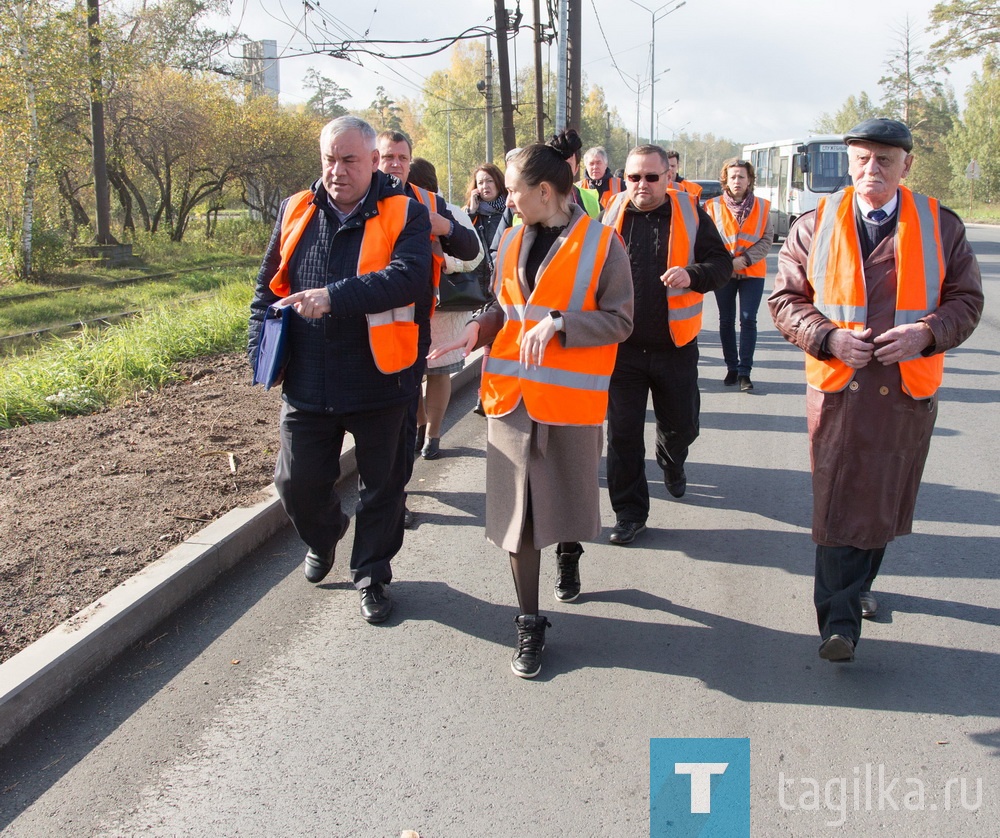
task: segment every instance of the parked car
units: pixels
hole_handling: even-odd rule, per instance
[[[719,196],[722,194],[722,187],[718,179],[708,180],[695,179],[692,182],[696,183],[702,187],[702,191],[698,201],[703,205],[706,201]]]

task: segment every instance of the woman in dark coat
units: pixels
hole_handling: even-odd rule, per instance
[[[633,300],[629,261],[619,237],[605,233],[571,198],[572,174],[565,160],[580,148],[580,138],[571,130],[551,142],[527,147],[510,162],[506,177],[510,204],[525,223],[507,231],[498,255],[494,286],[498,299],[467,326],[460,343],[432,347],[431,358],[459,345],[467,351],[493,341],[493,353],[487,363],[483,391],[488,424],[487,444],[486,537],[509,554],[521,614],[515,618],[519,641],[510,667],[520,678],[538,675],[547,619],[537,612],[541,548],[557,543],[558,577],[555,598],[571,602],[579,593],[580,542],[594,538],[600,531],[598,470],[603,446],[603,424],[610,370],[601,375],[609,357],[612,368],[617,345],[631,333]],[[586,236],[600,237],[601,246],[585,257],[573,244],[560,253],[568,241],[576,243]],[[556,258],[580,265],[588,278],[580,294],[581,270],[547,270]],[[565,371],[598,356],[600,369]],[[549,301],[561,294],[569,301],[562,310],[552,311]],[[586,380],[578,386],[549,383],[562,377]]]

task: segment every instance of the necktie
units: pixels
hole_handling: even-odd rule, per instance
[[[880,209],[875,209],[868,213],[868,218],[876,223],[881,223],[889,216],[884,210]]]

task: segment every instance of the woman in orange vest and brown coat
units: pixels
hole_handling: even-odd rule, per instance
[[[763,294],[766,270],[766,258],[774,238],[769,202],[754,196],[755,173],[751,162],[732,157],[723,163],[720,175],[723,195],[708,201],[703,207],[713,220],[733,259],[733,275],[727,284],[714,292],[719,310],[719,334],[727,369],[724,384],[728,386],[739,385],[742,392],[754,390],[750,376],[757,336],[757,314]],[[740,339],[737,347],[735,323],[738,297],[739,303]]]
[[[487,452],[486,537],[509,553],[520,612],[515,620],[518,633],[517,650],[510,665],[515,674],[526,679],[538,675],[547,619],[538,610],[541,548],[557,543],[556,600],[572,602],[580,592],[579,560],[583,551],[579,542],[592,539],[600,532],[598,479],[608,387],[619,343],[631,333],[633,304],[630,264],[619,236],[587,215],[571,198],[572,173],[565,161],[580,149],[580,138],[571,130],[544,144],[529,145],[510,161],[506,174],[508,202],[525,223],[507,230],[498,252],[494,280],[495,302],[467,326],[460,343],[431,347],[431,359],[457,345],[469,350],[493,342],[483,377],[483,402],[488,419]]]

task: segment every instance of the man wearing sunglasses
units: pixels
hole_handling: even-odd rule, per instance
[[[669,493],[677,499],[685,495],[687,480],[685,465],[689,448],[699,434],[700,397],[697,384],[698,345],[703,295],[725,285],[732,273],[732,260],[715,226],[693,195],[670,188],[668,152],[656,145],[644,145],[631,150],[625,166],[626,192],[615,197],[602,216],[603,223],[616,229],[624,240],[631,264],[635,304],[633,333],[619,348],[609,390],[607,480],[616,522],[610,536],[611,544],[626,545],[645,529],[651,503],[645,473],[644,429],[647,403],[651,392],[656,426],[655,455]]]

